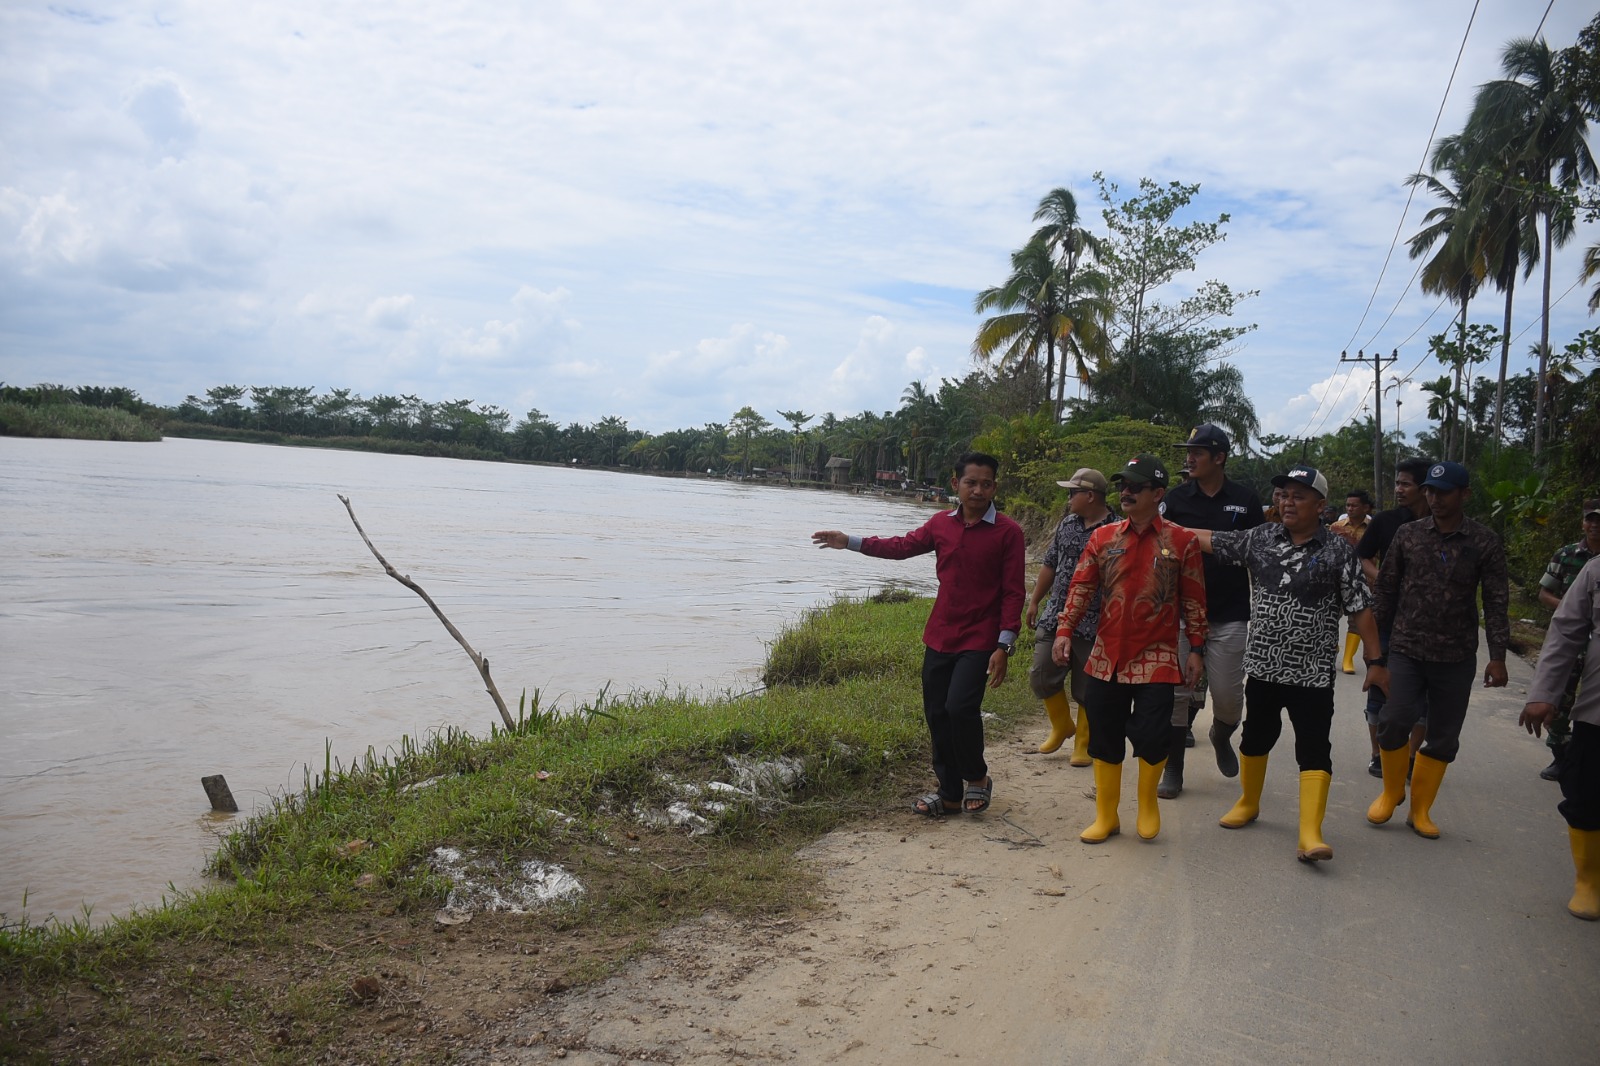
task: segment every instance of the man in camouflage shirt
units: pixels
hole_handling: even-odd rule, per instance
[[[1430,516],[1400,526],[1384,559],[1375,585],[1377,622],[1392,629],[1387,656],[1391,685],[1377,725],[1384,792],[1371,804],[1366,816],[1372,824],[1385,824],[1405,799],[1409,733],[1420,716],[1427,711],[1426,736],[1415,760],[1408,825],[1424,838],[1437,839],[1441,832],[1429,817],[1446,769],[1459,750],[1459,739],[1476,673],[1480,587],[1490,656],[1482,680],[1487,688],[1507,685],[1505,658],[1510,639],[1508,565],[1501,540],[1492,530],[1464,516],[1464,506],[1470,495],[1470,474],[1460,463],[1442,462],[1431,466],[1423,483]]]
[[[1052,732],[1037,750],[1047,754],[1057,751],[1067,738],[1076,737],[1071,766],[1090,766],[1084,668],[1092,648],[1101,608],[1098,596],[1072,633],[1070,662],[1060,666],[1053,661],[1052,650],[1059,616],[1078,561],[1092,531],[1116,518],[1106,505],[1108,483],[1103,473],[1091,468],[1079,468],[1070,479],[1056,483],[1068,491],[1068,512],[1060,521],[1044,558],[1026,608],[1026,622],[1036,630],[1035,652],[1029,675],[1030,688],[1045,706]],[[1073,724],[1071,702],[1078,705],[1078,724]],[[1050,597],[1042,615],[1039,606],[1047,591]],[[1071,701],[1064,686],[1071,672]]]
[[[1564,546],[1554,553],[1540,580],[1539,598],[1542,605],[1555,610],[1588,561],[1600,554],[1600,497],[1585,500],[1583,506],[1583,539]],[[1558,706],[1555,718],[1549,723],[1546,741],[1552,752],[1552,762],[1539,774],[1542,779],[1552,781],[1559,780],[1561,766],[1571,736],[1570,715],[1585,662],[1581,652]]]

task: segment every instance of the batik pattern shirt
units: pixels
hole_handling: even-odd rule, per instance
[[[1219,563],[1247,568],[1251,579],[1251,618],[1244,658],[1245,675],[1264,681],[1315,688],[1333,686],[1339,650],[1339,625],[1341,618],[1372,607],[1372,597],[1350,541],[1319,525],[1306,542],[1296,545],[1288,530],[1278,525],[1264,525],[1245,532],[1213,532],[1212,551]]]
[[[1346,516],[1335,521],[1331,526],[1331,530],[1346,540],[1353,548],[1359,544],[1371,522],[1370,518],[1364,519],[1358,524],[1353,522]]]
[[[1064,604],[1073,573],[1092,532],[1102,526],[1119,520],[1109,512],[1100,520],[1092,525],[1085,525],[1083,517],[1070,512],[1060,521],[1041,564],[1052,569],[1055,574],[1050,596],[1045,609],[1038,619],[1038,627],[1053,632]],[[1092,640],[1098,626],[1102,598],[1097,594],[1088,610],[1073,632],[1074,636]]]
[[[1478,644],[1478,591],[1482,589],[1483,617],[1491,661],[1504,661],[1510,635],[1508,612],[1509,592],[1506,557],[1500,538],[1486,526],[1464,517],[1458,530],[1448,534],[1438,531],[1432,515],[1400,526],[1384,558],[1377,580],[1375,614],[1380,628],[1391,627],[1390,648],[1416,660],[1447,663],[1460,662],[1475,656]]]
[[[1101,680],[1133,684],[1182,683],[1182,666],[1177,657],[1178,623],[1183,618],[1192,644],[1203,644],[1207,633],[1204,572],[1198,541],[1193,532],[1157,517],[1141,532],[1128,519],[1106,524],[1093,531],[1076,567],[1057,626],[1057,638],[1071,634],[1087,612],[1097,592],[1102,595],[1101,614],[1093,648],[1085,666],[1088,674]]]

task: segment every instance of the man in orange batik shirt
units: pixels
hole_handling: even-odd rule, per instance
[[[1137,831],[1142,839],[1153,840],[1161,829],[1156,789],[1172,743],[1171,719],[1174,691],[1180,683],[1193,687],[1201,674],[1207,627],[1202,556],[1196,536],[1188,530],[1165,521],[1158,512],[1169,481],[1166,465],[1153,455],[1140,453],[1114,476],[1124,520],[1097,528],[1080,557],[1059,619],[1053,654],[1058,665],[1069,661],[1072,631],[1100,591],[1102,598],[1100,625],[1085,669],[1091,755],[1096,788],[1096,821],[1079,836],[1084,843],[1099,844],[1120,831],[1118,812],[1123,762],[1129,740],[1139,763]],[[1180,616],[1186,622],[1190,652],[1181,665],[1177,653]]]

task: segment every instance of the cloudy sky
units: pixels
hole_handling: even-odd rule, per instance
[[[1131,188],[1141,177],[1202,183],[1196,214],[1231,213],[1227,242],[1203,256],[1199,275],[1260,292],[1240,317],[1260,325],[1235,355],[1268,432],[1329,430],[1353,414],[1371,370],[1346,390],[1338,352],[1400,348],[1396,372],[1410,371],[1450,313],[1416,291],[1402,246],[1378,281],[1474,6],[1471,0],[1354,0],[1340,5],[1269,2],[1055,2],[572,3],[152,3],[8,0],[0,15],[0,381],[128,385],[164,404],[220,384],[338,387],[538,409],[562,423],[618,415],[651,432],[725,419],[740,406],[842,413],[896,408],[905,386],[968,372],[975,291],[1001,281],[1042,194],[1064,184],[1094,220],[1093,171]],[[1501,45],[1538,27],[1545,0],[1482,0],[1438,132],[1458,131],[1478,83],[1497,77]],[[1554,47],[1570,44],[1594,7],[1556,0],[1542,30]],[[1536,277],[1517,311],[1512,371],[1524,369],[1537,332]],[[1590,324],[1582,285],[1551,316],[1557,346]],[[1554,292],[1569,292],[1591,226],[1557,259]],[[1412,235],[1429,203],[1418,197],[1401,230]],[[1499,323],[1492,294],[1474,318]]]

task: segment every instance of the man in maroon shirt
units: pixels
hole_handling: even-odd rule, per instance
[[[1021,624],[1025,590],[1025,537],[1020,527],[993,507],[999,461],[984,453],[968,452],[956,461],[952,486],[960,503],[956,509],[938,514],[905,536],[884,538],[851,536],[839,531],[818,531],[811,538],[819,547],[854,550],[877,558],[902,559],[935,551],[939,590],[923,635],[925,650],[922,677],[924,712],[932,743],[933,769],[940,787],[914,801],[915,811],[935,818],[958,810],[976,814],[988,808],[993,792],[985,758],[981,706],[985,683],[996,688],[1003,682]]]

